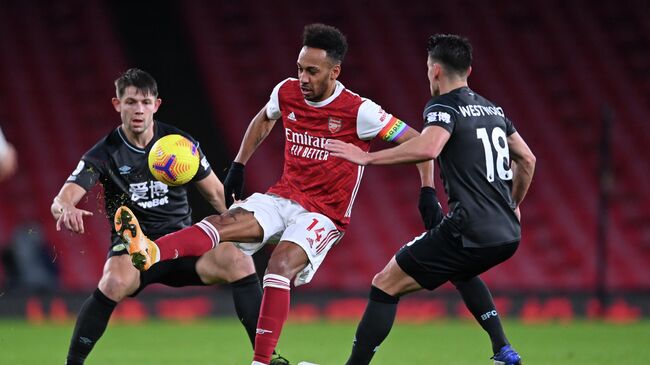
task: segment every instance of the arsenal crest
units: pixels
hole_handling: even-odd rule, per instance
[[[331,117],[329,117],[328,122],[328,126],[329,130],[331,133],[335,133],[339,131],[341,127],[342,123],[343,122],[339,119],[335,119]]]

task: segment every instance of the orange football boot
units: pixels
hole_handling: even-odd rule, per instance
[[[158,246],[143,233],[140,227],[137,219],[132,211],[127,206],[122,206],[117,209],[114,218],[114,228],[124,243],[127,244],[127,250],[131,258],[133,264],[139,271],[146,271],[154,264],[160,260]]]

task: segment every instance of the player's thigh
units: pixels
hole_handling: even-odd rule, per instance
[[[402,270],[396,261],[395,257],[392,257],[391,259],[381,272],[375,275],[372,281],[372,285],[393,296],[399,296],[422,289],[415,279]]]
[[[296,210],[296,214],[288,215],[290,223],[282,234],[280,240],[288,243],[281,251],[276,248],[271,258],[268,271],[285,272],[289,278],[296,275],[295,285],[298,286],[309,282],[313,277],[329,251],[338,241],[343,236],[331,219],[321,214],[307,211],[301,208]]]
[[[255,242],[261,241],[264,233],[262,228],[256,219],[253,212],[237,207],[229,210],[219,215],[213,215],[205,218],[204,221],[206,221],[216,228],[219,233],[220,241]]]
[[[429,290],[433,290],[448,281],[466,267],[469,260],[459,248],[463,248],[459,236],[452,234],[447,221],[443,220],[441,224],[417,237],[402,247],[395,255],[396,262],[402,270],[416,281],[420,286]]]
[[[139,287],[140,273],[133,265],[129,255],[118,255],[109,257],[105,263],[102,276],[99,283],[98,287],[102,293],[112,300],[119,301],[125,297],[133,293]]]
[[[243,252],[231,242],[222,242],[215,248],[202,255],[197,262],[196,266],[198,275],[204,283],[208,284],[232,282],[238,280],[255,273],[255,268],[254,263],[251,257]]]
[[[210,223],[216,227],[220,235],[221,241],[231,241],[241,243],[260,243],[269,241],[271,238],[277,235],[285,229],[284,212],[281,211],[279,198],[272,195],[255,193],[243,201],[233,204],[229,210],[219,216],[212,216],[207,219]]]

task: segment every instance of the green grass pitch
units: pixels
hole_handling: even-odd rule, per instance
[[[239,323],[232,318],[187,323],[148,321],[140,324],[112,323],[88,360],[86,364],[136,364],[140,365],[187,364],[251,364],[251,348]],[[622,364],[650,364],[650,321],[624,325],[577,321],[566,324],[548,324],[526,325],[516,322],[506,322],[505,326],[511,340],[522,355],[526,365],[573,364],[577,365]],[[373,364],[449,364],[460,365],[491,364],[488,338],[476,323],[468,321],[453,321],[449,320],[415,325],[397,324],[375,357]],[[34,325],[15,320],[0,320],[0,364],[26,365],[63,364],[73,323]],[[290,323],[285,327],[279,346],[280,353],[296,364],[300,361],[308,361],[320,364],[343,364],[349,352],[356,324],[319,322],[307,324]]]

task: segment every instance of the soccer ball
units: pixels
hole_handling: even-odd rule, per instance
[[[176,134],[171,134],[163,137],[154,143],[148,155],[148,162],[149,168],[153,176],[158,180],[170,186],[179,186],[185,184],[191,180],[197,172],[200,161],[198,147],[188,139],[183,136]]]

